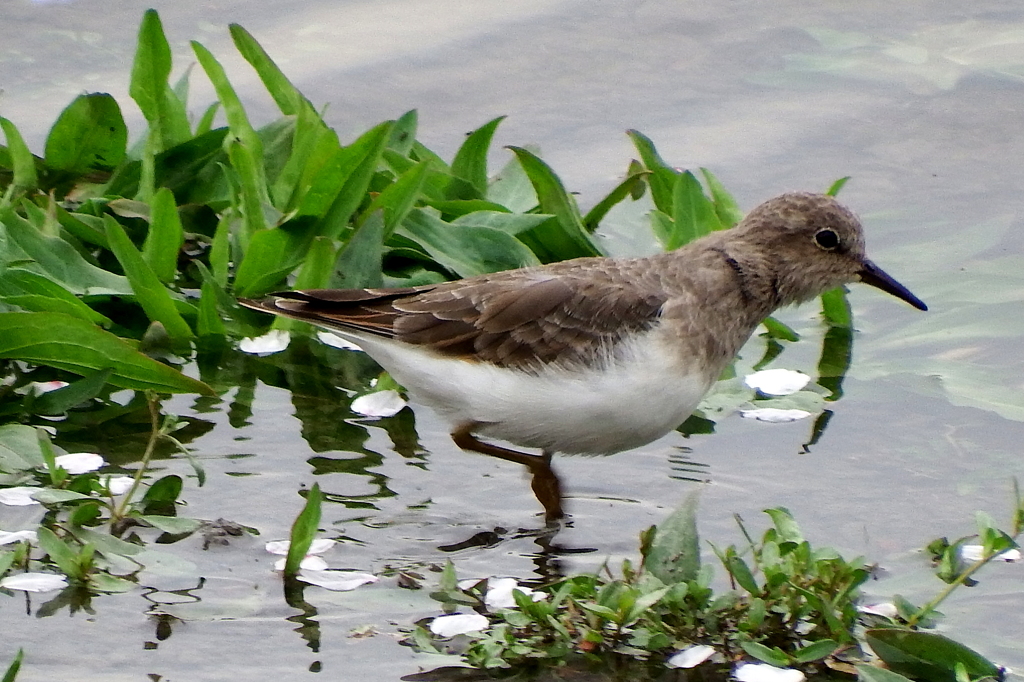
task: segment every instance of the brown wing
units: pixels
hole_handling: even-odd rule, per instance
[[[596,272],[591,268],[557,268],[552,266],[500,273],[437,285],[402,289],[312,290],[279,293],[261,301],[243,301],[247,306],[329,327],[388,337],[411,344],[427,346],[441,353],[525,369],[555,361],[569,364],[592,361],[603,356],[609,344],[629,332],[649,328],[656,320],[666,295],[626,278],[629,273],[613,268]]]

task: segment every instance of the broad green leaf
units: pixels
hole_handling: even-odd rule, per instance
[[[779,542],[790,542],[799,543],[804,542],[801,532],[796,522],[787,508],[783,507],[765,509],[764,512],[770,516],[778,533]]]
[[[86,500],[91,498],[87,495],[69,490],[47,488],[33,495],[33,497],[43,504],[59,504],[64,502]]]
[[[76,295],[132,295],[132,289],[127,279],[88,263],[72,245],[60,238],[43,236],[35,227],[12,211],[0,212],[0,261],[0,265],[8,265],[12,261],[18,261],[18,267],[33,271],[52,280]],[[26,259],[33,262],[22,262]]]
[[[641,170],[628,176],[607,195],[588,211],[583,220],[586,230],[591,233],[598,227],[600,222],[613,207],[627,198],[634,195],[637,187],[643,187],[644,181],[647,171]]]
[[[788,326],[774,318],[770,317],[762,321],[766,334],[768,338],[794,342],[798,341],[800,337],[797,333]]]
[[[329,285],[332,269],[336,261],[338,253],[332,240],[321,236],[314,238],[307,252],[306,257],[295,279],[294,288],[298,290],[323,288]]]
[[[727,569],[739,586],[754,596],[762,594],[762,590],[758,585],[750,569],[742,558],[738,556],[730,556],[728,562]]]
[[[534,265],[539,265],[539,261],[529,249],[514,237],[502,231],[487,227],[448,224],[423,209],[414,209],[396,233],[410,239],[423,248],[437,263],[463,277]]]
[[[299,108],[294,127],[294,135],[290,145],[290,154],[286,162],[274,179],[271,188],[271,197],[276,207],[287,212],[296,208],[303,192],[307,191],[316,174],[323,166],[340,148],[336,133],[327,127],[310,104],[304,101]]]
[[[113,594],[129,592],[137,588],[138,584],[128,579],[106,573],[97,572],[92,574],[88,578],[88,585],[90,589],[100,592]]]
[[[819,640],[800,648],[794,654],[794,659],[799,663],[808,663],[825,658],[839,648],[839,644],[835,641],[830,639]]]
[[[113,370],[108,382],[115,386],[140,390],[149,389],[166,393],[195,393],[215,395],[208,386],[142,354],[117,337],[82,320],[58,313],[12,313],[0,313],[0,358],[11,358],[67,370],[84,376],[96,371],[108,368]]]
[[[363,214],[369,216],[376,211],[382,210],[385,224],[385,239],[402,223],[421,195],[421,191],[429,166],[429,162],[421,162],[409,170],[377,195]]]
[[[692,172],[687,171],[677,176],[673,191],[673,211],[674,230],[666,249],[673,250],[723,227],[710,200],[706,197],[699,182]]]
[[[532,184],[537,195],[541,212],[551,214],[556,217],[561,228],[562,244],[557,245],[563,258],[603,255],[600,249],[590,239],[585,229],[581,215],[575,201],[566,191],[561,181],[550,167],[538,157],[526,149],[518,147],[508,147],[514,152]]]
[[[777,667],[784,668],[790,664],[790,660],[788,656],[776,647],[771,648],[755,642],[748,641],[740,642],[740,647],[749,655],[763,662]]]
[[[268,54],[249,32],[238,24],[229,24],[229,30],[235,45],[241,55],[255,70],[282,113],[287,116],[298,114],[306,100],[284,74]]]
[[[20,424],[5,424],[0,426],[0,471],[11,473],[39,468],[45,465],[38,436],[36,430],[32,427]]]
[[[909,678],[881,667],[867,664],[860,664],[856,666],[858,682],[912,682]]]
[[[201,288],[196,325],[197,336],[201,338],[209,336],[223,336],[227,332],[217,305],[217,296],[215,290],[218,285],[212,280],[204,279]]]
[[[143,258],[160,281],[166,284],[173,282],[176,275],[179,252],[184,242],[184,233],[173,193],[164,186],[154,194],[151,206],[149,230],[142,249]]]
[[[340,288],[380,287],[382,283],[382,269],[384,221],[380,211],[368,217],[352,235],[341,249],[334,265],[330,286]]]
[[[210,249],[210,265],[214,279],[221,288],[226,287],[228,282],[230,259],[230,231],[231,221],[229,217],[223,216],[218,223]]]
[[[50,558],[67,577],[72,580],[82,580],[85,576],[81,574],[81,570],[76,555],[66,543],[55,535],[50,529],[41,525],[37,530],[37,535],[40,549],[47,554]]]
[[[34,158],[15,125],[9,120],[0,115],[0,127],[4,131],[13,171],[13,184],[21,188],[34,188],[38,186],[38,177]]]
[[[486,199],[514,213],[526,213],[535,208],[538,202],[537,195],[530,180],[518,158],[514,155],[491,181],[488,187]]]
[[[110,216],[105,216],[106,234],[112,250],[123,268],[135,294],[137,300],[151,320],[161,322],[172,339],[188,339],[193,337],[192,331],[179,312],[167,289],[160,281],[128,237],[119,223]]]
[[[673,191],[679,171],[671,167],[661,159],[652,141],[637,130],[628,130],[627,134],[633,142],[640,156],[644,166],[650,173],[647,179],[648,183],[651,188],[652,196],[656,208],[667,215],[673,215],[674,209]]]
[[[700,568],[699,538],[696,523],[696,515],[699,498],[699,489],[687,495],[681,506],[656,528],[654,537],[647,547],[643,559],[643,568],[668,585],[695,579]]]
[[[714,206],[715,211],[723,228],[731,228],[743,219],[744,215],[734,198],[725,188],[716,176],[709,170],[705,168],[700,169],[710,193]]]
[[[397,152],[402,155],[407,156],[411,151],[415,142],[418,123],[418,112],[414,109],[407,112],[397,119],[392,127],[387,145],[388,148]]]
[[[337,240],[348,227],[351,217],[366,197],[366,193],[394,123],[385,122],[369,130],[350,145],[339,149],[318,175],[303,198],[298,210],[298,215],[313,215],[320,217],[318,234]]]
[[[451,166],[452,174],[467,181],[477,192],[477,198],[486,197],[488,188],[487,161],[490,147],[496,128],[507,117],[501,116],[490,121],[468,135],[453,159]],[[468,198],[458,195],[449,195],[449,199]]]
[[[177,535],[182,535],[194,532],[202,526],[202,522],[196,519],[156,515],[141,515],[139,518],[154,527],[166,533]]]
[[[484,227],[496,229],[514,236],[530,231],[550,219],[551,216],[544,214],[534,214],[512,213],[488,210],[476,211],[461,216],[451,221],[452,225],[472,227]]]
[[[234,283],[234,291],[238,296],[249,297],[260,295],[269,291],[280,284],[283,279],[301,264],[314,237],[315,223],[309,219],[291,221],[280,226],[262,230],[254,234],[242,260],[238,267]]]
[[[72,408],[96,397],[101,393],[113,370],[108,368],[90,373],[79,380],[70,383],[64,387],[41,395],[33,402],[32,409],[35,413],[47,415],[57,415],[65,413]]]
[[[172,66],[171,50],[165,36],[159,16],[155,9],[145,11],[139,31],[137,47],[133,64],[129,93],[138,105],[149,125],[147,143],[149,152],[154,155],[192,138],[184,101],[170,88],[169,79]]]
[[[865,632],[865,639],[870,647],[886,664],[891,670],[914,679],[920,679],[932,682],[956,682],[955,668],[958,663],[963,665],[972,678],[991,677],[999,678],[1001,674],[999,668],[973,650],[938,633],[893,629],[872,629]]]
[[[0,682],[14,682],[20,670],[24,655],[24,650],[20,648],[9,666]],[[6,572],[6,567],[4,570],[0,570],[0,575]],[[13,560],[14,553],[12,551],[11,556]]]
[[[93,169],[113,169],[124,159],[126,151],[127,131],[119,106],[113,97],[104,93],[93,93],[78,96],[60,115],[50,131],[45,144],[46,165],[51,168],[72,173],[84,173]]]
[[[294,576],[298,573],[301,561],[305,558],[311,544],[317,533],[321,516],[322,496],[319,484],[314,484],[307,494],[305,506],[293,523],[290,535],[290,543],[284,570],[284,574],[288,576]]]
[[[112,321],[93,310],[73,294],[59,284],[44,276],[23,268],[9,267],[0,274],[0,300],[28,311],[43,312],[59,312],[78,317],[96,324],[109,325]]]

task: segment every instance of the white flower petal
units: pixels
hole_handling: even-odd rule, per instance
[[[480,631],[486,628],[489,623],[487,618],[479,614],[473,613],[469,614],[459,614],[436,617],[431,622],[429,628],[432,633],[441,637],[451,637],[461,634]]]
[[[44,382],[32,382],[14,391],[19,394],[29,394],[38,396],[68,386],[68,382],[56,381]]]
[[[112,495],[120,495],[126,493],[134,483],[134,478],[126,476],[110,476],[101,479],[101,483],[109,490]]]
[[[3,578],[0,582],[0,588],[30,592],[46,592],[61,589],[67,586],[67,581],[64,576],[50,573],[20,573]]]
[[[106,462],[100,455],[92,453],[72,453],[55,457],[55,464],[64,469],[70,474],[74,475],[87,473],[101,468]]]
[[[12,544],[17,542],[26,541],[32,544],[37,543],[37,534],[35,530],[21,530],[12,532],[0,531],[0,546],[8,544]]]
[[[744,378],[744,382],[747,386],[764,394],[778,396],[789,395],[800,391],[810,381],[810,377],[803,373],[786,369],[770,369],[752,373]]]
[[[545,598],[545,594],[536,592],[530,588],[519,585],[514,578],[490,578],[488,582],[488,588],[485,598],[485,604],[489,610],[514,608],[516,604],[513,594],[513,590],[518,590],[531,597],[533,601],[539,601]]]
[[[348,591],[353,590],[363,585],[377,582],[378,578],[371,574],[348,571],[316,570],[302,570],[297,576],[299,580],[334,591]]]
[[[263,355],[267,355],[280,352],[286,349],[290,341],[290,336],[289,332],[282,330],[272,330],[265,334],[259,337],[251,337],[242,339],[239,344],[239,349],[244,352],[252,354]]]
[[[361,415],[374,418],[390,417],[398,413],[406,406],[406,402],[396,390],[386,390],[367,394],[356,398],[351,404],[350,409],[354,412]]]
[[[963,560],[967,562],[975,562],[981,560],[984,556],[984,545],[965,545],[961,547],[960,555]],[[995,556],[994,559],[1009,562],[1015,562],[1020,561],[1022,556],[1020,550],[1016,549],[1009,549]]]
[[[863,605],[858,608],[859,612],[890,618],[894,618],[898,616],[898,609],[892,602],[882,602],[880,603]]]
[[[265,548],[267,552],[277,555],[287,555],[290,545],[290,541],[286,540],[282,540],[278,541],[271,541],[266,543]]]
[[[710,658],[716,651],[713,647],[706,645],[693,645],[676,653],[666,661],[666,665],[671,668],[683,668],[687,669],[695,667]]]
[[[738,666],[733,672],[733,676],[741,682],[801,682],[805,681],[805,676],[801,671],[790,668],[779,668],[765,663],[745,663]]]
[[[335,546],[336,542],[335,540],[323,538],[313,539],[306,555],[315,555],[322,554]]]
[[[44,489],[37,487],[25,486],[0,489],[0,504],[12,506],[26,506],[40,503],[31,496],[36,493],[40,492]]]
[[[305,556],[300,563],[300,569],[316,571],[322,571],[328,569],[328,564],[322,557],[316,556]],[[283,571],[287,562],[287,557],[283,557],[275,562],[274,568],[278,571]]]
[[[355,344],[334,333],[326,331],[319,331],[316,338],[326,345],[341,349],[362,352],[362,348]]]
[[[755,408],[755,409],[740,410],[740,416],[744,418],[748,418],[770,423],[780,423],[796,421],[811,416],[812,413],[803,410],[795,409],[765,408]]]
[[[464,579],[457,582],[457,586],[460,590],[467,591],[471,589],[477,585],[482,582],[482,579]]]

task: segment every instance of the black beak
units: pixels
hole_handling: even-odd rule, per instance
[[[866,260],[863,263],[863,268],[859,273],[861,281],[903,300],[918,309],[924,311],[928,309],[925,303],[918,298],[905,287],[877,266],[873,262]]]

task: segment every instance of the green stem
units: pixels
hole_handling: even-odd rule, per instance
[[[919,610],[915,615],[908,619],[907,623],[908,627],[913,627],[919,622],[932,613],[949,595],[996,555],[996,552],[980,559],[972,564],[954,581],[949,584],[934,598]]]
[[[112,522],[124,517],[125,511],[139,487],[146,472],[157,442],[161,436],[159,402],[156,398],[154,393],[147,391],[147,399],[151,420],[151,433],[143,456],[131,487],[127,492],[111,518]]]

